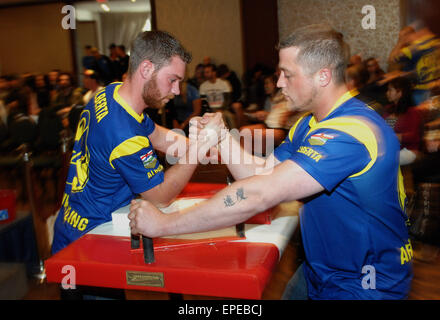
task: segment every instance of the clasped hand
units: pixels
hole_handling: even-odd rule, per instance
[[[218,158],[218,152],[216,146],[225,139],[228,132],[224,124],[221,113],[207,113],[200,117],[195,117],[190,120],[189,135],[190,146],[192,145],[198,153],[203,155],[207,159]],[[131,233],[136,235],[139,234],[152,238],[167,235],[165,228],[170,224],[171,214],[164,214],[157,208],[147,200],[132,200],[128,217],[130,221],[129,225],[131,229]]]

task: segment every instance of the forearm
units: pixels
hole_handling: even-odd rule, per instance
[[[252,178],[236,182],[224,189],[208,200],[190,208],[177,212],[165,215],[166,222],[162,224],[157,236],[181,234],[209,231],[227,227],[243,222],[259,212],[261,212],[275,205],[281,201],[278,197],[271,193],[263,192],[264,189],[265,179],[258,179]]]
[[[159,207],[165,207],[169,205],[182,190],[191,178],[197,166],[197,161],[192,161],[190,153],[195,152],[194,147],[190,147],[186,153],[179,159],[177,163],[164,172],[164,181],[159,185],[153,189],[146,192],[141,195],[144,199],[149,201]]]
[[[236,181],[238,180],[253,176],[274,167],[275,165],[274,161],[268,161],[269,159],[260,158],[260,157],[252,155],[242,148],[239,141],[239,137],[228,133],[225,139],[223,139],[219,145],[219,150],[222,159],[222,163],[225,163]],[[270,160],[274,160],[271,156]]]

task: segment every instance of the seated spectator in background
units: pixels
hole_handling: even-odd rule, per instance
[[[82,88],[75,88],[74,85],[73,78],[70,73],[63,72],[59,74],[57,82],[58,89],[56,91],[52,99],[51,103],[51,107],[54,111],[64,113],[68,112],[73,105],[82,103]]]
[[[211,61],[211,57],[207,56],[206,55],[203,59],[203,65],[204,67],[209,65],[213,64],[212,59]]]
[[[383,117],[388,124],[393,128],[401,144],[400,157],[400,165],[406,165],[415,161],[421,149],[422,133],[422,118],[419,111],[412,102],[411,93],[412,88],[411,83],[408,79],[402,77],[391,80],[388,84],[387,97],[391,104],[385,106]]]
[[[184,130],[187,136],[189,133],[189,122],[191,118],[197,116],[201,115],[202,104],[198,90],[190,84],[182,81],[180,84],[180,94],[175,96],[174,99],[170,100],[167,105],[167,109],[171,112],[169,115],[171,119],[173,128],[178,129]]]
[[[88,90],[84,95],[82,101],[82,105],[86,105],[94,96],[98,91],[104,88],[104,87],[100,85],[99,78],[99,76],[96,71],[92,70],[85,70],[83,74],[84,75],[83,82],[84,88]]]
[[[124,45],[118,45],[116,48],[116,52],[118,56],[119,66],[118,80],[119,82],[122,78],[122,75],[127,72],[128,68],[129,60],[129,55],[126,54],[126,50]]]
[[[46,108],[50,106],[50,86],[48,76],[43,74],[39,74],[35,75],[35,84],[38,104],[41,109]]]
[[[352,56],[351,56],[349,60],[349,66],[353,66],[362,64],[363,63],[361,55],[357,54]]]
[[[0,76],[0,125],[6,125],[7,121],[7,111],[4,102],[5,98],[8,96],[9,92],[9,81],[7,77],[5,76]]]
[[[356,64],[351,66],[346,69],[346,85],[348,90],[352,91],[352,95],[358,99],[364,102],[371,107],[377,112],[382,115],[383,111],[383,106],[378,102],[371,97],[367,96],[362,93],[363,89],[365,86],[369,77],[368,72],[362,63],[360,64]]]
[[[8,95],[10,90],[9,89],[9,81],[7,76],[0,76],[0,100],[4,100],[7,95]]]
[[[410,26],[406,26],[401,29],[399,33],[398,40],[394,48],[392,49],[388,59],[388,72],[390,72],[398,70],[402,70],[404,66],[403,66],[399,60],[399,58],[402,49],[409,46],[411,42],[411,39],[415,32],[414,28]]]
[[[232,90],[230,84],[226,81],[217,77],[217,69],[215,65],[209,64],[204,67],[204,76],[206,81],[201,84],[199,91],[201,98],[207,100],[209,107],[214,113],[219,111],[223,113],[223,117],[230,128],[236,128],[236,124],[234,115],[228,110],[231,100],[231,94]]]
[[[195,68],[195,72],[193,77],[188,80],[188,84],[189,82],[190,84],[198,89],[199,89],[201,84],[206,80],[204,76],[204,65],[200,63]]]
[[[7,123],[8,125],[15,119],[23,115],[27,115],[27,96],[26,92],[23,87],[23,80],[17,75],[11,75],[9,78],[9,87],[10,89],[8,94],[5,98],[4,103],[6,109],[7,115]]]
[[[59,74],[60,74],[60,70],[57,69],[53,69],[55,70],[51,70],[48,74],[49,86],[50,93],[51,91],[51,96],[54,94],[58,86],[57,82]]]
[[[96,67],[96,62],[94,57],[92,53],[92,46],[88,45],[87,44],[84,48],[84,55],[82,59],[82,65],[84,69],[95,69]]]
[[[386,86],[381,85],[381,81],[386,73],[381,69],[377,60],[372,57],[364,61],[364,65],[369,75],[366,85],[362,88],[361,93],[368,97],[369,97],[380,103],[382,106],[388,103],[386,96]]]
[[[234,71],[231,71],[226,64],[221,64],[218,68],[217,74],[219,78],[224,79],[222,80],[228,81],[232,88],[231,99],[232,102],[236,102],[240,100],[242,94],[241,87],[241,82]]]
[[[117,61],[118,59],[117,48],[115,43],[111,43],[108,48],[109,48],[110,56],[109,54],[109,59],[112,61]]]
[[[263,106],[265,101],[264,78],[265,75],[274,73],[273,70],[268,70],[270,69],[258,63],[251,69],[246,71],[244,78],[244,95],[243,100],[244,108],[248,111],[260,110]]]
[[[105,86],[112,82],[115,77],[113,73],[112,66],[112,64],[109,58],[105,55],[101,54],[97,48],[92,48],[90,53],[94,56],[96,65],[95,66],[94,70],[100,75],[102,83]]]
[[[367,84],[370,84],[376,82],[382,78],[385,73],[380,67],[378,62],[376,58],[371,57],[371,58],[366,59],[364,63],[369,75],[368,79]]]
[[[238,128],[244,125],[244,118],[243,105],[241,100],[242,94],[242,89],[241,82],[234,71],[231,71],[226,64],[221,64],[218,68],[218,76],[222,79],[226,81],[230,84],[232,90],[231,97],[231,110],[235,115],[236,125]]]
[[[274,143],[273,147],[278,146],[285,138],[289,128],[290,128],[299,116],[299,112],[295,112],[289,109],[288,103],[281,91],[276,87],[277,79],[277,75],[269,75],[264,77],[264,86],[267,96],[264,107],[264,110],[260,110],[252,113],[247,114],[250,119],[261,123],[259,123],[245,126],[240,128],[240,133],[244,138],[245,142],[243,146],[248,152],[261,155],[261,152],[268,154],[274,149],[266,150],[264,149],[269,148],[266,144],[267,139],[271,139]],[[252,137],[253,144],[246,144],[246,141],[250,142]],[[257,150],[260,145],[263,150]],[[297,117],[293,117],[294,115],[298,115]]]
[[[30,74],[27,74],[23,76],[24,81],[23,86],[24,92],[26,93],[27,103],[27,115],[31,117],[37,124],[38,121],[38,116],[41,110],[41,109],[38,103],[38,98],[35,80],[35,76]]]
[[[113,44],[110,44],[108,48],[109,48],[110,56],[109,54],[110,65],[112,76],[112,81],[120,81],[121,79],[122,74],[120,68],[120,64],[119,57],[117,52],[117,48],[116,44],[112,43]],[[97,68],[96,68],[92,68],[90,69],[97,70]]]
[[[429,98],[430,92],[433,89],[437,86],[440,79],[440,39],[427,28],[423,28],[411,34],[410,39],[410,44],[400,50],[400,53],[395,55],[393,62],[401,65],[402,71],[409,72],[414,72],[415,80],[415,85],[413,91],[413,100],[416,106],[420,104]]]

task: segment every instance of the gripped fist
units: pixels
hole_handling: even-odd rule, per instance
[[[161,232],[162,228],[165,224],[166,215],[149,202],[145,200],[135,201],[137,200],[132,200],[130,206],[130,212],[128,217],[130,221],[129,225],[131,229],[131,233],[135,235],[141,234],[148,237],[153,238],[157,237],[162,236]]]

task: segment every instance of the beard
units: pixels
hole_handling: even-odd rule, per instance
[[[148,80],[144,85],[142,95],[143,100],[146,105],[151,108],[158,109],[162,107],[166,104],[167,100],[174,98],[174,95],[169,95],[161,98],[161,94],[157,84],[157,75],[158,74],[154,73],[151,78],[149,82]]]

